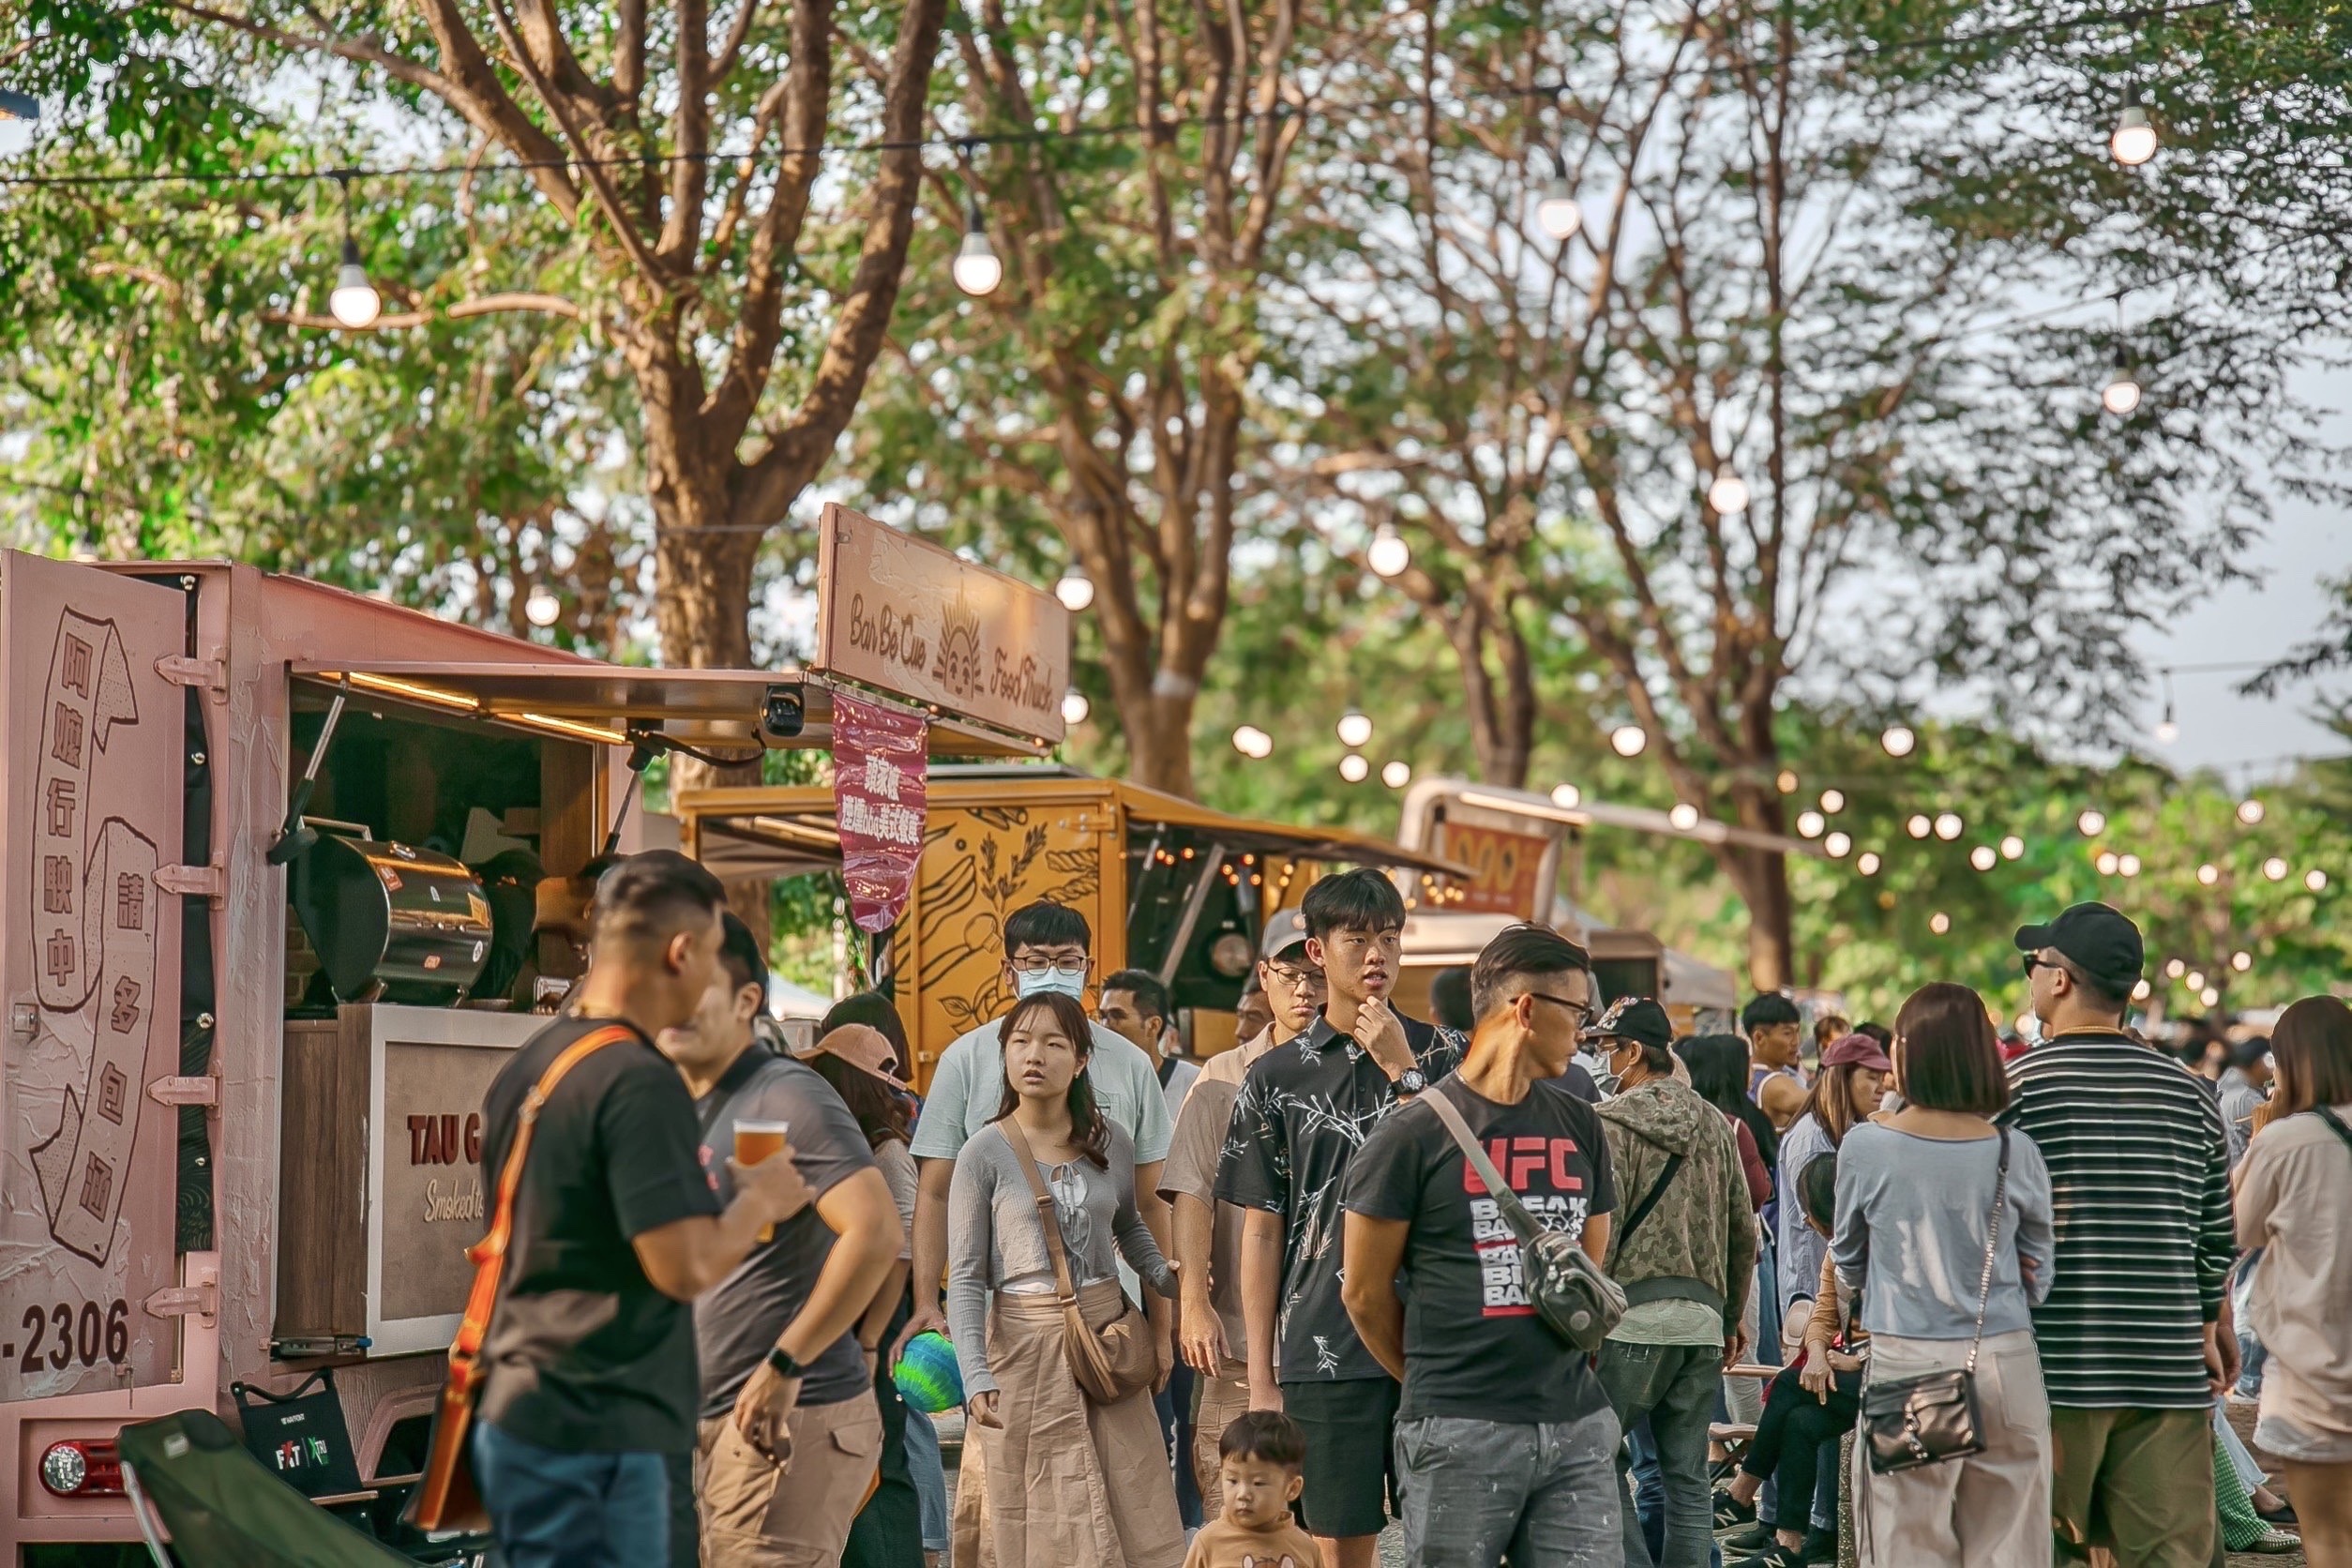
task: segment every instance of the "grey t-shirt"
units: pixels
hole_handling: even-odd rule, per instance
[[[702,1160],[722,1203],[732,1201],[733,1187],[727,1167],[737,1120],[786,1122],[796,1166],[811,1190],[812,1204],[776,1229],[775,1236],[694,1304],[704,1419],[727,1415],[748,1378],[807,1301],[836,1239],[813,1202],[840,1182],[875,1163],[867,1140],[839,1094],[813,1069],[754,1045],[697,1105],[703,1131]],[[799,1398],[806,1407],[851,1400],[871,1387],[853,1327],[807,1366]]]
[[[1972,1338],[1980,1299],[1984,1301],[1983,1334],[1992,1335],[2031,1329],[2030,1307],[2045,1298],[2054,1281],[2053,1195],[2049,1173],[2037,1144],[2022,1132],[2010,1133],[2009,1166],[1989,1293],[1980,1296],[2000,1154],[1999,1138],[1952,1139],[1928,1138],[1864,1122],[1851,1129],[1836,1154],[1836,1233],[1832,1246],[1841,1285],[1862,1291],[1864,1327],[1874,1335],[1952,1340]],[[2033,1265],[2028,1284],[2023,1263]]]

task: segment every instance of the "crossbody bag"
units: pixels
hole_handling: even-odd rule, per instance
[[[1458,1109],[1446,1095],[1433,1088],[1418,1098],[1431,1106],[1496,1202],[1519,1246],[1527,1297],[1540,1319],[1572,1348],[1586,1354],[1595,1353],[1627,1310],[1626,1292],[1587,1256],[1578,1241],[1541,1224],[1506,1183]]]
[[[1861,1395],[1861,1424],[1873,1472],[1887,1474],[1981,1454],[1984,1447],[1975,1380],[2002,1217],[2010,1153],[2010,1131],[2004,1127],[1999,1134],[1998,1164],[1981,1281],[1980,1302],[1967,1362],[1963,1367],[1865,1385]]]
[[[488,1234],[466,1252],[476,1272],[450,1352],[448,1371],[436,1408],[426,1461],[407,1512],[411,1523],[424,1531],[486,1531],[490,1524],[473,1472],[470,1433],[486,1372],[479,1356],[500,1293],[512,1238],[517,1193],[537,1118],[555,1088],[575,1066],[599,1049],[634,1038],[633,1031],[623,1025],[611,1025],[587,1033],[564,1049],[544,1070],[521,1107],[514,1140],[499,1177],[492,1220]]]
[[[994,1123],[1012,1151],[1033,1191],[1052,1264],[1058,1299],[1063,1317],[1065,1356],[1074,1378],[1084,1395],[1094,1404],[1112,1405],[1150,1388],[1158,1376],[1157,1359],[1147,1319],[1122,1292],[1120,1315],[1098,1330],[1088,1326],[1081,1311],[1052,1196],[1041,1176],[1025,1135],[1014,1118],[1008,1116]]]

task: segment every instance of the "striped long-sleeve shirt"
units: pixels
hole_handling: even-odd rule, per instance
[[[2071,1408],[2204,1408],[2212,1401],[2203,1360],[2203,1329],[2219,1312],[2234,1246],[2225,1134],[2217,1103],[2206,1086],[2161,1053],[2117,1033],[2067,1033],[2020,1058],[2012,1068],[2013,1103],[1996,1119],[2032,1137],[2048,1165],[2055,1207],[2055,1281],[2033,1318],[2050,1402]]]

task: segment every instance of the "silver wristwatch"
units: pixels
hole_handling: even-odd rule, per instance
[[[1429,1082],[1423,1071],[1416,1065],[1408,1068],[1396,1077],[1395,1083],[1400,1093],[1407,1096],[1417,1095],[1426,1090]]]

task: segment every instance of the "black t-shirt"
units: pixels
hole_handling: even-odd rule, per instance
[[[693,1103],[677,1070],[641,1032],[603,1048],[575,1064],[540,1110],[520,1185],[504,1289],[486,1337],[481,1416],[524,1441],[564,1452],[686,1452],[694,1448],[699,1391],[690,1309],[656,1290],[641,1267],[631,1238],[685,1217],[718,1214],[721,1204],[700,1161],[701,1136]],[[611,1021],[566,1017],[553,1021],[516,1052],[497,1075],[485,1097],[484,1170],[494,1184],[502,1172],[524,1101],[548,1066],[570,1043]]]
[[[1342,1303],[1340,1194],[1349,1163],[1376,1126],[1404,1103],[1384,1071],[1360,1046],[1319,1017],[1308,1032],[1265,1052],[1248,1070],[1236,1103],[1216,1181],[1217,1199],[1283,1215],[1285,1252],[1279,1326],[1278,1374],[1283,1383],[1382,1378],[1388,1375],[1362,1344]],[[1410,1048],[1426,1078],[1435,1081],[1459,1065],[1464,1045],[1458,1033],[1399,1016]]]
[[[1398,1289],[1406,1308],[1404,1341],[1407,1367],[1399,1419],[1437,1416],[1526,1424],[1575,1421],[1601,1408],[1606,1397],[1587,1362],[1542,1322],[1527,1301],[1517,1240],[1433,1108],[1410,1104],[1374,1130],[1349,1167],[1343,1202],[1347,1211],[1410,1224]],[[1431,1088],[1453,1101],[1513,1189],[1545,1226],[1580,1238],[1588,1216],[1613,1213],[1617,1196],[1599,1115],[1558,1080],[1538,1080],[1518,1105],[1487,1101],[1455,1076]]]

